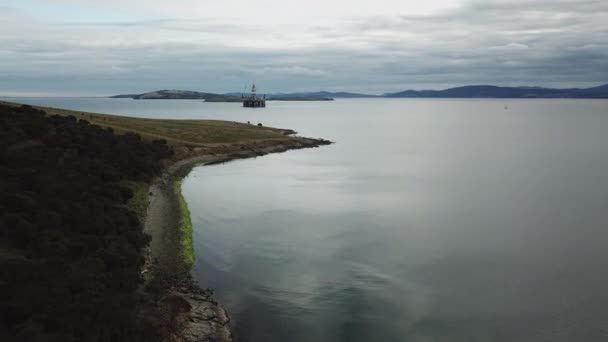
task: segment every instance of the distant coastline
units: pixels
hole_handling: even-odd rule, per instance
[[[383,97],[392,98],[580,98],[599,99],[608,98],[608,83],[597,87],[587,88],[576,88],[562,89],[524,86],[520,87],[503,87],[488,85],[475,85],[452,88],[441,90],[408,90],[400,92],[384,94]]]
[[[567,98],[590,99],[608,99],[608,83],[597,87],[585,88],[569,88],[563,89],[528,86],[512,87],[506,87],[490,85],[472,85],[450,88],[442,90],[407,90],[379,95],[344,92],[329,92],[325,91],[288,93],[270,93],[265,95],[268,101],[331,101],[337,98],[522,98]],[[203,100],[207,102],[242,102],[241,93],[234,92],[222,94],[183,90],[158,90],[140,94],[125,94],[110,96],[110,98],[153,99],[190,99]]]

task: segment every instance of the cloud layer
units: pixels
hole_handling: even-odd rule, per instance
[[[171,11],[165,2],[151,2],[139,13],[135,1],[121,9],[120,20],[89,16],[73,16],[49,17],[10,3],[0,13],[0,94],[100,95],[145,91],[160,88],[178,88],[221,92],[237,91],[254,79],[266,91],[345,90],[378,93],[415,88],[438,88],[466,84],[536,85],[555,86],[585,86],[608,82],[608,2],[592,0],[568,1],[564,0],[496,0],[460,3],[447,1],[435,2],[419,11],[403,14],[389,9],[364,16],[365,5],[337,16],[334,6],[324,14],[321,6],[314,9],[320,13],[314,17],[309,8],[301,13],[295,3],[279,2],[298,15],[283,15],[283,11],[243,11],[221,17],[203,13],[204,5],[193,5],[193,13],[186,14],[187,5]],[[119,1],[78,1],[78,11],[115,11]],[[68,0],[53,0],[54,6],[71,9],[76,5]]]

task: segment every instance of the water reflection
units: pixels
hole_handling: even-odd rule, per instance
[[[607,296],[603,288],[607,281],[605,252],[608,193],[608,140],[602,135],[608,119],[598,101],[512,101],[508,115],[493,101],[456,101],[347,102],[312,116],[302,129],[339,141],[336,145],[194,170],[185,183],[185,195],[195,215],[197,263],[194,274],[203,284],[213,287],[235,317],[237,333],[245,341],[574,341],[605,341]],[[308,111],[287,111],[284,127],[299,127]]]
[[[302,150],[194,170],[183,185],[194,223],[196,262],[193,275],[204,285],[212,287],[233,316],[238,336],[244,341],[608,341],[608,302],[605,246],[608,241],[608,139],[604,138],[608,120],[605,101],[551,100],[348,100],[323,103],[272,103],[264,111],[243,111],[238,106],[205,104],[194,101],[176,103],[122,100],[56,99],[36,103],[112,113],[134,113],[145,117],[220,118],[298,129],[303,135],[330,138],[338,144],[313,150]]]

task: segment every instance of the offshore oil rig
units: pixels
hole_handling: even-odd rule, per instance
[[[262,98],[258,97],[256,93],[256,88],[254,83],[251,90],[251,94],[247,97],[243,94],[242,93],[243,107],[265,107],[266,98],[265,93]]]

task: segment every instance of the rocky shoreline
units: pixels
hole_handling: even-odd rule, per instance
[[[237,159],[252,158],[272,153],[278,153],[295,149],[312,148],[333,143],[327,140],[298,137],[294,137],[287,141],[254,141],[247,143],[194,148],[182,152],[186,157],[167,163],[163,174],[152,182],[149,189],[149,202],[144,229],[152,238],[146,254],[147,261],[143,271],[147,283],[157,283],[163,289],[160,301],[167,305],[167,310],[178,315],[178,333],[171,339],[175,341],[233,341],[230,326],[230,317],[226,310],[214,299],[212,290],[199,287],[190,275],[190,270],[181,257],[180,233],[177,228],[180,217],[176,196],[172,190],[174,183],[188,174],[193,167],[201,165],[210,165],[222,163]]]

